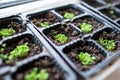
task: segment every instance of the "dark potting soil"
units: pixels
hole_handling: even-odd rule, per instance
[[[104,26],[105,25],[101,22],[100,22],[97,20],[89,16],[85,16],[74,20],[72,23],[79,28],[80,28],[80,25],[84,22],[92,25],[93,26],[93,30],[97,30],[95,29],[100,28]]]
[[[120,15],[120,13],[111,8],[107,8],[109,9],[103,9],[99,11],[101,12],[105,15],[114,20],[120,17],[119,13]]]
[[[44,69],[48,72],[46,73],[49,73],[49,78],[46,80],[63,80],[62,77],[62,75],[59,69],[57,68],[59,67],[56,67],[53,61],[53,60],[48,57],[44,57],[40,59],[29,64],[27,64],[27,65],[20,68],[19,69],[16,73],[13,74],[13,80],[24,80],[24,75],[28,73],[35,67],[37,67],[39,71],[38,72],[42,69]]]
[[[6,46],[4,51],[3,54],[9,55],[11,51],[12,51],[18,46],[26,43],[27,42],[28,42],[28,46],[30,51],[29,51],[27,56],[22,58],[17,58],[13,60],[4,59],[3,61],[7,64],[12,65],[13,65],[19,61],[31,56],[32,56],[41,52],[42,51],[41,47],[40,47],[30,39],[25,37],[26,38],[20,38],[20,39],[15,41],[11,43],[11,42],[6,45],[8,46]]]
[[[54,36],[57,34],[61,34],[60,33],[65,35],[69,38],[68,39],[66,43],[63,43],[65,44],[69,42],[78,38],[81,38],[82,36],[82,34],[75,29],[71,27],[66,24],[59,24],[61,25],[54,26],[54,28],[46,30],[45,32],[44,30],[45,35],[54,43],[59,46],[59,45],[63,45],[63,44],[58,42],[58,41],[55,40]],[[56,34],[52,34],[55,33],[56,33]]]
[[[100,7],[103,5],[94,0],[82,0],[91,6],[95,8]]]
[[[113,3],[119,1],[117,0],[103,0],[107,3]]]
[[[12,28],[16,31],[15,32],[13,35],[24,32],[25,31],[27,30],[22,28],[22,24],[21,24],[17,22],[12,22],[6,26],[0,28],[1,29],[8,28]],[[0,36],[0,41],[2,38],[2,36]]]
[[[90,68],[101,62],[102,62],[102,59],[103,61],[105,57],[101,52],[101,51],[94,46],[89,45],[86,41],[81,41],[83,42],[78,43],[75,45],[69,45],[73,47],[68,48],[65,52],[64,50],[64,52],[72,61],[80,70],[85,71],[89,70]],[[79,59],[78,56],[80,52],[87,52],[93,56],[97,58],[96,59],[94,63],[89,65],[83,65]]]
[[[98,34],[96,38],[93,39],[97,40],[98,44],[99,42],[99,38],[107,39],[110,40],[114,40],[116,44],[116,46],[114,50],[112,51],[116,51],[120,50],[120,34],[118,33],[117,35],[114,31],[108,32],[110,31],[103,31],[102,33]],[[95,36],[94,35],[94,37],[95,37]]]
[[[48,22],[50,26],[51,25],[55,23],[60,22],[60,21],[55,14],[54,14],[50,12],[46,12],[41,14],[31,17],[33,18],[30,18],[33,23],[39,28],[41,27],[40,24],[40,23],[44,22]]]
[[[84,12],[82,12],[77,9],[73,7],[66,7],[68,8],[63,8],[55,10],[61,15],[62,15],[63,17],[66,12],[72,13],[76,16],[77,16],[83,13]]]

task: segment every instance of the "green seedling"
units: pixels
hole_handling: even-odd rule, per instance
[[[49,26],[49,22],[41,22],[40,25],[43,29],[44,28],[48,26]]]
[[[116,45],[114,40],[111,40],[100,38],[99,39],[100,44],[106,48],[107,50],[112,51],[115,49]]]
[[[93,26],[90,24],[83,22],[80,26],[80,27],[83,32],[87,34],[88,33],[89,33],[93,30]]]
[[[110,16],[115,19],[116,18],[118,17],[115,15],[115,11],[111,9],[110,11],[109,9],[109,13],[113,16]]]
[[[88,65],[93,64],[96,59],[97,58],[91,55],[87,52],[80,52],[78,56],[78,58],[83,65]]]
[[[3,59],[7,59],[9,57],[7,55],[1,54],[0,53],[0,58]]]
[[[15,32],[16,31],[12,28],[3,28],[5,29],[1,29],[0,32],[0,36],[2,36],[2,38],[5,38],[10,36],[14,34]]]
[[[10,52],[9,59],[12,60],[16,58],[20,58],[25,57],[28,55],[29,50],[28,43],[25,43],[25,44],[17,46],[14,50]]]
[[[72,19],[75,15],[74,14],[69,12],[65,12],[64,17],[64,18],[68,19]]]
[[[56,34],[54,37],[57,42],[58,40],[58,42],[63,44],[67,42],[68,38],[66,35],[59,33],[61,34]]]
[[[111,3],[109,2],[106,3],[107,6],[111,6]]]
[[[6,47],[6,43],[5,43],[1,45],[0,52],[0,58],[1,58],[6,60],[6,64],[7,63],[13,62],[11,61],[17,58],[27,57],[26,56],[28,55],[29,47],[28,48],[28,43],[26,43],[22,45],[17,46],[14,50],[9,53],[11,54],[5,54],[5,52],[4,52]]]
[[[5,46],[6,48],[6,43],[5,43],[1,45],[0,52],[0,58],[5,59],[9,58],[8,57],[8,56],[4,54]]]
[[[42,71],[41,69],[39,73],[38,70],[39,72],[38,68],[34,68],[29,72],[31,73],[26,74],[24,78],[26,80],[48,80],[49,76],[49,75],[46,70],[42,69]]]

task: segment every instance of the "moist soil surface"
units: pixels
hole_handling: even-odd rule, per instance
[[[73,28],[72,28],[69,26],[65,24],[61,24],[57,26],[54,26],[54,28],[51,29],[48,29],[46,31],[44,31],[45,32],[45,34],[52,42],[59,46],[59,45],[64,45],[62,43],[59,43],[58,41],[56,41],[54,37],[56,34],[53,34],[54,33],[60,34],[60,33],[66,35],[68,37],[68,39],[66,43],[67,43],[78,38],[81,38],[82,37],[82,34]],[[64,44],[65,44],[65,43]]]
[[[114,20],[120,17],[119,13],[120,15],[120,13],[117,12],[113,9],[109,8],[107,9],[103,9],[99,11],[101,12],[105,15]]]
[[[60,21],[55,14],[54,14],[50,12],[46,12],[41,14],[40,14],[36,16],[34,16],[31,18],[30,18],[33,23],[39,28],[41,27],[40,24],[40,23],[44,22],[48,22],[50,26],[51,25],[55,23],[60,22]]]
[[[27,30],[25,29],[23,29],[21,24],[17,22],[13,22],[15,21],[12,22],[6,26],[5,27],[1,27],[0,29],[8,28],[12,28],[16,31],[15,32],[13,35],[24,32],[25,31]],[[2,38],[2,36],[0,36],[0,41]]]
[[[78,44],[73,46],[71,44],[72,47],[69,48],[65,51],[64,52],[72,61],[80,70],[85,71],[89,70],[90,68],[103,61],[101,60],[104,60],[105,56],[102,54],[100,50],[95,47],[94,47],[90,45],[84,41],[80,43],[76,43]],[[80,52],[87,52],[91,54],[92,56],[96,57],[96,59],[94,63],[90,65],[83,65],[79,59],[78,56]]]
[[[100,22],[89,16],[85,16],[74,20],[72,23],[79,28],[80,28],[80,25],[84,22],[92,25],[93,26],[93,30],[97,30],[95,29],[100,28],[104,26],[104,24]]]
[[[103,5],[94,0],[84,0],[84,2],[85,2],[91,6],[95,8],[100,7]]]
[[[118,1],[120,0],[103,0],[108,3],[113,3]]]
[[[68,8],[64,8],[56,10],[60,15],[65,16],[63,15],[67,12],[72,13],[76,16],[80,15],[81,14],[83,13],[81,12],[75,8],[71,7],[66,7]]]
[[[26,44],[24,43],[28,42],[28,46],[30,51],[29,51],[27,56],[22,58],[18,58],[13,60],[10,60],[6,59],[8,60],[5,59],[3,60],[6,64],[13,65],[19,61],[31,56],[32,56],[41,52],[42,51],[41,47],[40,47],[30,39],[26,37],[25,37],[23,38],[22,38],[18,40],[14,41],[14,43],[8,43],[5,49],[3,54],[5,54],[9,55],[11,51],[12,51],[19,45]]]
[[[28,73],[35,67],[37,67],[39,70],[44,69],[49,73],[49,78],[46,80],[63,80],[62,77],[62,75],[59,69],[57,68],[59,67],[56,67],[53,61],[53,60],[48,57],[44,57],[38,60],[33,62],[34,63],[27,64],[27,65],[20,68],[17,72],[13,74],[13,80],[24,80],[24,75]]]
[[[103,32],[97,35],[97,37],[94,39],[97,40],[98,43],[99,43],[99,38],[108,39],[108,40],[114,40],[116,44],[116,46],[115,49],[113,51],[117,51],[117,50],[120,50],[120,33],[116,34],[114,31],[113,32],[111,31],[111,32],[108,32],[108,31],[103,31]],[[94,37],[95,37],[95,36]]]

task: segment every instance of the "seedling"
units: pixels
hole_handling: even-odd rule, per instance
[[[15,32],[16,31],[12,28],[3,28],[5,29],[1,29],[0,32],[0,36],[2,36],[2,38],[5,38],[14,34]]]
[[[89,33],[93,30],[93,26],[90,24],[83,22],[80,26],[81,30],[85,33]]]
[[[26,80],[48,80],[49,76],[49,75],[46,70],[42,69],[42,71],[41,69],[39,73],[38,70],[38,68],[33,68],[30,73],[26,74],[24,78]]]
[[[106,3],[107,6],[111,6],[111,3],[109,2]]]
[[[81,62],[83,65],[88,65],[93,64],[96,59],[97,58],[91,55],[87,52],[80,52],[78,56],[78,58]]]
[[[17,57],[25,57],[28,53],[29,50],[28,43],[26,43],[22,45],[17,46],[17,48],[16,48],[12,51],[11,51],[9,56],[7,55],[5,55],[3,54],[6,46],[6,43],[2,44],[2,47],[0,49],[0,58],[1,58],[5,59],[9,57],[9,59],[13,59]]]
[[[25,43],[25,44],[17,46],[14,50],[10,52],[9,59],[12,60],[16,58],[21,58],[27,56],[29,51],[28,43]]]
[[[6,47],[6,43],[5,43],[1,45],[0,52],[0,58],[5,59],[3,60],[7,60],[4,62],[8,63],[12,62],[14,59],[18,58],[22,58],[27,56],[29,51],[28,43],[26,43],[22,45],[17,46],[15,49],[8,54],[4,54],[6,53],[4,52]]]
[[[5,46],[6,48],[6,43],[5,43],[1,45],[0,52],[0,58],[5,59],[9,58],[8,57],[7,55],[3,54],[4,52]]]
[[[57,42],[58,40],[58,42],[63,44],[67,42],[68,38],[66,35],[59,33],[61,34],[56,34],[54,37]]]
[[[49,26],[49,22],[41,22],[40,25],[42,28]]]
[[[112,51],[115,49],[116,45],[114,40],[111,40],[100,38],[99,39],[100,44],[106,48],[107,50]]]
[[[3,53],[6,46],[6,43],[5,43],[3,44],[2,44],[0,49],[0,53]]]
[[[64,18],[68,19],[72,19],[75,15],[74,14],[69,12],[65,12],[64,17]]]
[[[118,17],[115,15],[115,11],[111,9],[110,11],[109,9],[109,13],[113,16],[110,16],[115,19],[116,18]]]

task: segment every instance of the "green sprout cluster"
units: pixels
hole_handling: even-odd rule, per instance
[[[107,50],[111,51],[115,49],[116,45],[114,40],[111,40],[100,38],[99,39],[100,44],[106,48]]]
[[[49,22],[41,22],[40,25],[43,29],[44,28],[48,26],[49,26]]]
[[[16,31],[12,28],[3,28],[5,29],[1,29],[0,32],[0,36],[2,36],[2,38],[5,38],[14,34],[15,32]]]
[[[111,6],[111,3],[107,2],[106,4],[107,6]]]
[[[57,34],[54,36],[55,40],[63,44],[67,42],[68,38],[66,35],[59,33],[61,34]]]
[[[85,33],[89,33],[93,30],[93,26],[90,24],[83,22],[80,26],[81,30]]]
[[[38,67],[37,69],[36,67],[32,69],[29,73],[24,76],[24,79],[27,80],[48,80],[49,76],[49,75],[45,69],[40,70],[40,72],[38,72]]]
[[[112,16],[111,17],[115,19],[116,18],[118,17],[115,15],[115,11],[111,9],[110,8],[109,12]]]
[[[106,2],[106,6],[111,6],[112,4],[113,3],[109,0],[106,0],[108,1],[104,1]]]
[[[72,19],[75,15],[74,14],[69,12],[65,12],[64,14],[64,18],[68,19]]]
[[[29,51],[28,43],[25,43],[25,44],[17,46],[14,50],[10,52],[10,54],[9,59],[12,60],[16,58],[21,58],[27,56]]]
[[[5,43],[1,45],[0,52],[0,58],[5,59],[7,59],[8,56],[4,54],[3,55],[6,45],[6,43]]]
[[[81,62],[83,65],[88,65],[93,64],[96,59],[97,58],[91,55],[87,52],[80,52],[78,56],[78,58]]]
[[[17,46],[14,50],[9,53],[11,54],[4,54],[4,51],[6,47],[6,43],[2,44],[2,47],[0,49],[0,58],[10,60],[12,60],[16,58],[21,58],[27,56],[29,50],[28,43],[26,43],[22,45]]]

